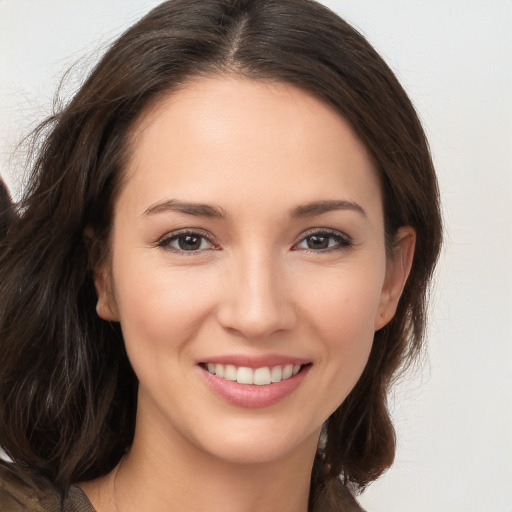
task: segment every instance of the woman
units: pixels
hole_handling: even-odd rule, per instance
[[[424,330],[426,291],[439,252],[441,228],[437,184],[425,136],[412,105],[390,70],[361,35],[323,6],[308,0],[195,1],[175,0],[161,4],[117,40],[69,104],[38,130],[45,137],[17,218],[10,220],[0,259],[0,328],[3,358],[0,370],[0,443],[15,464],[4,465],[0,498],[12,509],[127,511],[136,510],[360,510],[352,496],[378,477],[394,460],[394,435],[385,400],[394,377],[420,350]]]

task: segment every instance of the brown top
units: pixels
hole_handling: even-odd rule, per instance
[[[15,471],[10,464],[0,461],[0,512],[96,512],[83,490],[77,485],[72,485],[63,500],[60,493],[49,481],[36,477],[29,482]],[[338,500],[336,508],[348,512],[364,512],[353,497],[349,490],[341,485],[336,485],[336,492]],[[326,503],[321,503],[316,505],[314,510],[334,510],[332,504]]]
[[[75,485],[70,488],[68,493],[63,500],[58,490],[45,480],[38,479],[30,483],[27,482],[10,469],[8,464],[0,463],[0,512],[96,512],[82,489]]]

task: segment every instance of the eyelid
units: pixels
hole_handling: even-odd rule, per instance
[[[157,239],[154,244],[155,246],[171,252],[179,254],[194,255],[209,250],[217,250],[221,248],[210,233],[200,228],[184,228],[169,232]],[[193,235],[198,236],[206,240],[211,246],[210,248],[197,250],[185,251],[171,247],[170,242],[175,240],[182,235]]]
[[[300,250],[312,253],[323,253],[338,250],[347,249],[353,246],[354,244],[352,237],[341,231],[329,228],[312,228],[302,233],[296,242],[292,245],[292,250]],[[323,249],[298,248],[298,245],[303,242],[309,237],[316,236],[314,235],[326,236],[337,240],[337,245]]]

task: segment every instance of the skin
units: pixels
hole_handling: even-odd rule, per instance
[[[174,92],[145,115],[133,129],[133,153],[124,186],[116,201],[109,264],[97,270],[98,314],[104,319],[121,323],[128,354],[140,382],[135,440],[131,450],[110,475],[82,485],[98,512],[148,510],[247,512],[257,510],[306,512],[310,475],[321,426],[354,387],[367,361],[375,332],[392,318],[412,261],[415,234],[410,227],[400,228],[393,257],[386,259],[383,210],[379,180],[367,151],[341,116],[324,103],[291,85],[227,77],[201,78]],[[309,361],[309,369],[295,391],[273,405],[249,408],[227,402],[210,389],[198,364],[226,354],[247,357],[277,354]],[[170,207],[169,200],[207,204],[223,215],[209,216],[196,209]],[[184,228],[197,234],[198,250],[183,250],[183,238],[175,238]],[[329,208],[300,207],[330,201],[339,203]]]

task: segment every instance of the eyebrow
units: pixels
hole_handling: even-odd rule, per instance
[[[226,218],[226,214],[221,208],[206,204],[198,203],[185,202],[173,199],[158,202],[150,206],[144,211],[143,215],[151,215],[170,211],[174,211],[190,215],[211,218]]]
[[[313,202],[298,206],[291,211],[292,218],[298,218],[309,217],[319,215],[333,211],[340,210],[349,210],[354,211],[366,217],[366,212],[360,205],[354,202],[345,200],[325,200],[323,201]]]
[[[208,204],[185,202],[173,199],[169,199],[154,204],[150,206],[144,211],[143,215],[150,215],[172,211],[194,216],[224,219],[228,217],[222,208]],[[354,202],[345,200],[323,200],[309,203],[295,207],[291,211],[291,218],[299,218],[310,217],[338,210],[352,210],[366,217],[366,212],[360,205]]]

